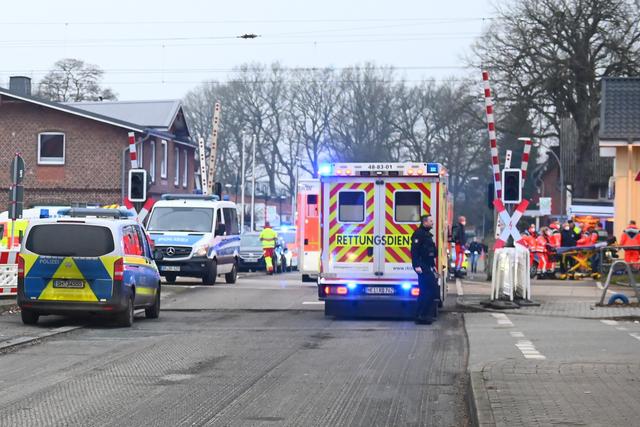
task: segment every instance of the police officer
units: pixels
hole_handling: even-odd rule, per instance
[[[435,260],[437,249],[431,231],[433,224],[433,218],[429,215],[423,215],[421,218],[421,224],[412,235],[411,253],[412,257],[412,264],[414,269],[418,275],[419,293],[417,304],[416,319],[416,323],[423,324],[430,324],[434,321],[437,314],[436,300],[438,296],[438,285],[435,267]]]

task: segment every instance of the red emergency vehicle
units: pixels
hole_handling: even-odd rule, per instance
[[[318,179],[300,179],[298,187],[296,229],[296,240],[299,255],[298,260],[298,267],[302,275],[302,282],[316,282],[318,277],[320,266],[320,214],[319,210],[320,184]]]

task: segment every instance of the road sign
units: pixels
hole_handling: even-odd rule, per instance
[[[548,197],[542,197],[540,198],[539,199],[539,206],[540,214],[543,215],[551,215],[552,199]]]
[[[510,235],[513,237],[515,243],[520,243],[522,238],[517,228],[517,223],[523,215],[529,203],[527,200],[521,200],[512,216],[507,212],[504,205],[500,199],[495,199],[494,202],[499,217],[504,227],[501,232],[495,243],[495,250],[504,247]]]
[[[12,162],[10,170],[10,179],[13,184],[21,184],[24,178],[25,168],[25,164],[23,158],[17,153]]]
[[[11,164],[10,171],[11,184],[10,191],[9,218],[13,220],[22,218],[24,194],[22,183],[25,172],[25,162],[17,152]]]

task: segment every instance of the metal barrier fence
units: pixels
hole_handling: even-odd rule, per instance
[[[0,296],[4,296],[17,295],[17,261],[18,250],[10,250],[8,251],[0,251]]]
[[[603,288],[603,292],[600,300],[599,305],[603,305],[605,300],[608,289],[610,285],[611,279],[617,265],[623,265],[628,277],[630,286],[634,289],[636,298],[640,303],[640,290],[637,285],[635,279],[634,275],[631,270],[630,264],[622,260],[618,260],[612,263],[611,268],[610,268]]]
[[[511,301],[518,299],[531,300],[530,271],[530,265],[529,250],[519,245],[513,248],[503,248],[495,250],[493,258],[491,299],[496,300],[508,298]]]

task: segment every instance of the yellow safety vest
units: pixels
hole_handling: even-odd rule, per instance
[[[261,231],[259,237],[263,248],[275,248],[278,235],[277,236],[277,232],[270,228],[266,228]]]

